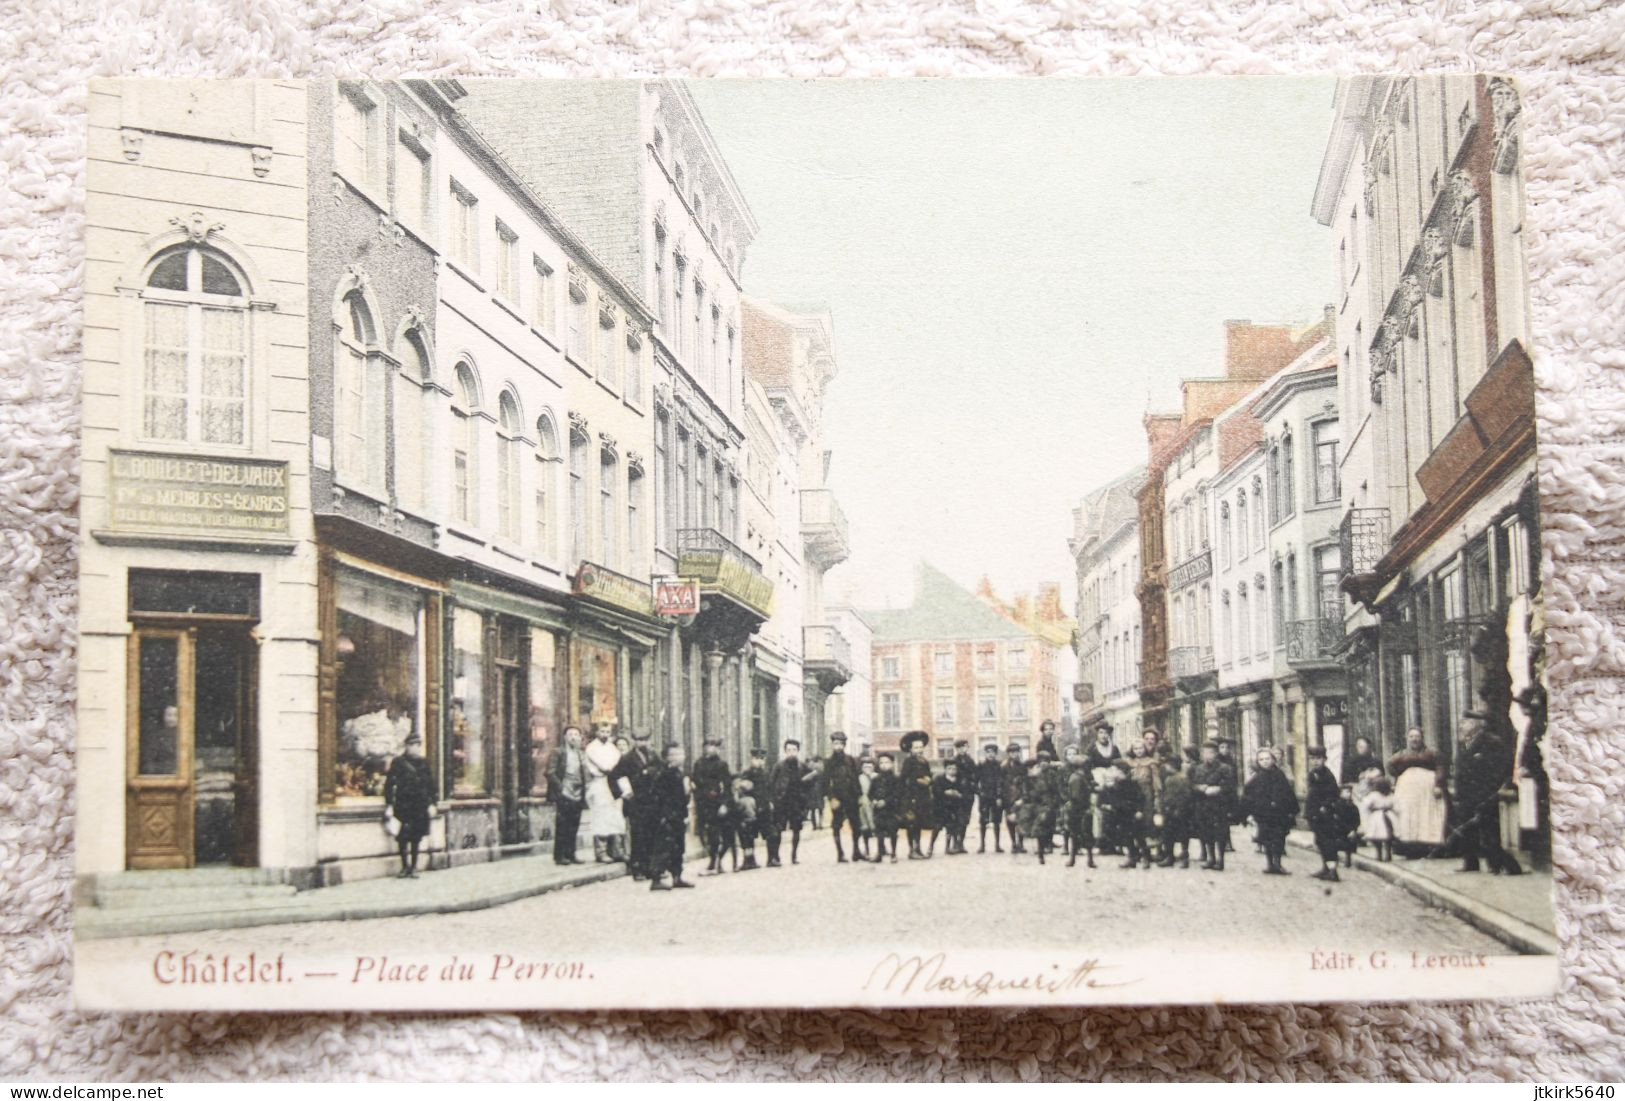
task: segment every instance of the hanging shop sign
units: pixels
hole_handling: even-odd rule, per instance
[[[593,563],[582,563],[573,579],[573,591],[577,596],[586,597],[628,611],[647,616],[653,613],[653,601],[649,584]]]
[[[654,583],[654,598],[656,615],[676,617],[697,615],[700,610],[700,589],[697,581],[687,580],[659,580]]]

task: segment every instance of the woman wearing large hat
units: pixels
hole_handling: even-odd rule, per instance
[[[910,731],[903,737],[900,744],[904,755],[899,774],[900,801],[899,818],[907,832],[910,846],[909,859],[929,859],[921,849],[921,832],[935,829],[931,767],[925,756],[930,737],[925,731]]]

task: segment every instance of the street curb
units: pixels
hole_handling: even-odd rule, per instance
[[[131,917],[75,922],[74,939],[83,941],[255,927],[269,925],[366,920],[475,911],[500,906],[550,892],[628,877],[626,865],[618,863],[605,867],[595,866],[569,877],[431,905],[409,902],[323,906],[319,898],[308,904],[252,910],[225,910],[142,919],[138,910],[129,911]],[[704,854],[690,849],[687,861]],[[106,909],[82,908],[105,914]],[[312,893],[327,889],[315,888]]]
[[[1560,947],[1556,936],[1531,924],[1427,878],[1410,872],[1390,862],[1375,861],[1363,855],[1354,854],[1353,865],[1403,889],[1430,905],[1447,912],[1523,954],[1558,956]],[[1318,853],[1313,843],[1295,836],[1289,836],[1290,843],[1301,850]]]

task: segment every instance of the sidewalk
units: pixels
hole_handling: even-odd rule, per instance
[[[1359,852],[1353,858],[1354,867],[1393,883],[1432,906],[1444,910],[1523,954],[1557,954],[1559,946],[1556,935],[1550,871],[1525,869],[1525,875],[1512,877],[1460,872],[1460,858],[1407,860],[1397,856],[1390,862],[1379,862]],[[1316,852],[1311,833],[1295,829],[1288,839],[1298,849]]]
[[[548,892],[627,876],[624,863],[556,866],[549,855],[529,855],[423,873],[415,881],[386,876],[308,890],[225,887],[211,890],[151,888],[140,893],[153,895],[152,901],[124,905],[78,906],[75,916],[75,937],[86,940],[291,923],[360,920],[490,908]],[[692,861],[699,851],[695,846],[688,855]]]

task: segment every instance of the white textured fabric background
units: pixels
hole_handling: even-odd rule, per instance
[[[1599,2],[1324,0],[1202,8],[1181,0],[1150,3],[881,0],[829,4],[806,0],[560,0],[512,4],[410,0],[113,0],[100,4],[0,2],[0,586],[0,1079],[412,1078],[971,1078],[1620,1079],[1625,1067],[1625,543],[1625,201],[1619,184],[1625,161],[1625,7]],[[76,487],[84,81],[92,75],[545,74],[827,75],[1292,72],[1443,68],[1501,70],[1520,75],[1526,98],[1526,150],[1553,686],[1550,772],[1565,986],[1552,1002],[1099,1011],[418,1016],[78,1016],[70,1006]]]

